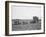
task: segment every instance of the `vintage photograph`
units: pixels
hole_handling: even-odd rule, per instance
[[[43,18],[41,15],[41,6],[19,6],[13,5],[12,8],[12,12],[11,10],[12,14],[11,16],[12,18],[12,31],[21,31],[24,30],[22,31],[27,30],[40,30],[41,28],[41,18]]]
[[[21,2],[17,1],[19,2],[15,1],[10,1],[8,2],[7,0],[6,5],[6,24],[8,24],[4,27],[6,27],[6,35],[19,35],[23,34],[21,35],[25,34],[23,35],[28,34],[41,34],[45,33],[45,23],[44,25],[45,21],[45,4],[43,3],[30,2]]]

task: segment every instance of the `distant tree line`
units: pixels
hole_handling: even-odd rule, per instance
[[[38,23],[39,22],[39,18],[36,16],[34,16],[32,21],[30,21],[30,25],[31,23],[35,24],[33,23]],[[20,25],[22,23],[18,21],[20,20],[19,19],[15,19],[17,20],[13,21],[13,24],[16,25]],[[23,22],[25,21],[21,22],[24,24],[28,24],[28,22]]]

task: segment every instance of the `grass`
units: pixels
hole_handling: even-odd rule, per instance
[[[24,24],[16,25],[13,24],[12,26],[12,30],[15,31],[19,31],[30,30],[40,30],[41,28],[41,21],[40,21],[37,23],[29,23],[30,21],[29,19],[28,24]]]

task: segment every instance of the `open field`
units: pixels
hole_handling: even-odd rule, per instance
[[[31,23],[29,22],[33,20],[20,20],[18,21],[22,23],[17,25],[13,24],[12,25],[12,31],[19,31],[30,30],[40,30],[41,28],[41,23],[40,19],[38,23]],[[24,23],[21,22],[28,22],[23,24]]]

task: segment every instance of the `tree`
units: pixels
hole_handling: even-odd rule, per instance
[[[35,23],[37,23],[39,19],[38,18],[37,16],[34,16],[33,19]]]

